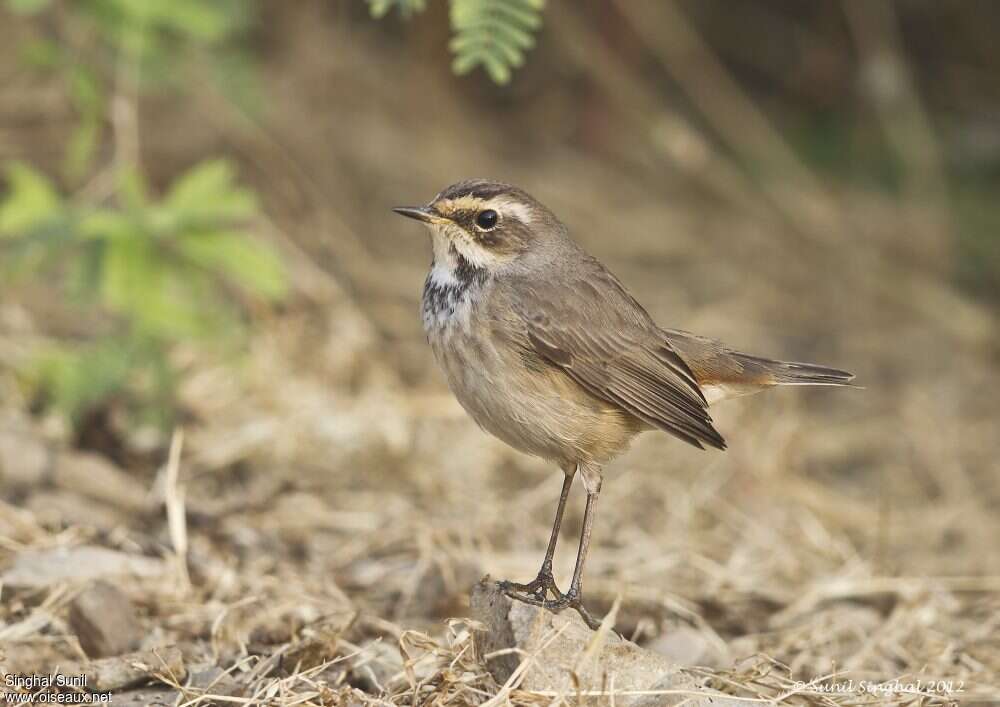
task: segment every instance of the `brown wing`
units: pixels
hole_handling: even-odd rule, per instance
[[[525,343],[538,357],[562,371],[592,395],[617,406],[645,422],[700,448],[705,444],[721,449],[725,449],[725,441],[715,429],[707,410],[707,404],[690,369],[669,343],[646,312],[611,274],[595,260],[588,258],[586,264],[552,282],[532,278],[514,283],[507,306],[514,314],[514,323],[522,326]]]

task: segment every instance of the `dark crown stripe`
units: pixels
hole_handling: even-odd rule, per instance
[[[462,197],[469,196],[485,200],[504,194],[516,195],[523,197],[527,196],[522,190],[509,184],[479,180],[470,180],[451,185],[439,194],[438,198],[445,199],[457,199]]]

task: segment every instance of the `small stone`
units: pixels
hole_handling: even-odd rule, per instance
[[[55,489],[35,489],[22,506],[31,512],[39,524],[52,527],[69,526],[80,526],[97,529],[108,532],[117,527],[127,525],[131,518],[119,508],[93,500],[88,500],[73,492]]]
[[[373,691],[385,691],[392,687],[395,679],[405,676],[404,660],[397,645],[383,640],[374,640],[364,645],[359,653],[350,659],[350,670],[366,687]]]
[[[103,692],[131,688],[155,680],[159,676],[182,682],[186,676],[186,672],[182,651],[174,645],[94,661],[83,665],[79,671],[87,675],[87,689],[93,692]]]
[[[161,560],[128,554],[96,546],[79,546],[71,548],[54,548],[45,550],[23,552],[17,556],[14,562],[0,577],[3,584],[12,589],[31,589],[46,588],[59,582],[134,577],[156,577],[164,574],[165,566]]]
[[[0,419],[0,482],[7,488],[19,485],[34,487],[41,483],[52,465],[52,456],[44,439],[33,430],[26,420],[19,415],[4,414]]]
[[[63,489],[132,513],[143,513],[150,509],[148,491],[144,485],[117,466],[98,454],[83,452],[64,452],[56,458],[52,475],[54,484]]]
[[[105,582],[98,582],[77,596],[70,605],[69,622],[86,654],[92,658],[115,656],[137,649],[142,637],[142,628],[131,601],[117,588]]]
[[[191,672],[186,687],[200,691],[206,695],[239,696],[243,694],[243,688],[231,674],[216,666],[207,666],[199,670]]]

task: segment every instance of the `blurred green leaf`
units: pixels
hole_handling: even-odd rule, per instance
[[[75,303],[93,302],[93,293],[99,290],[104,264],[105,247],[102,242],[98,241],[83,244],[78,256],[68,262],[67,285]]]
[[[246,0],[80,0],[67,4],[113,52],[123,54],[142,66],[139,76],[144,83],[161,83],[175,75],[176,69],[190,60],[190,49],[200,47],[217,49],[221,55],[228,52],[227,42],[234,36],[249,28],[258,3]]]
[[[103,179],[66,199],[49,178],[26,164],[9,164],[0,196],[0,265],[5,275],[43,277],[100,328],[89,341],[70,341],[46,353],[31,379],[43,398],[75,420],[90,407],[127,401],[129,415],[163,422],[169,419],[178,372],[169,355],[175,343],[194,340],[220,351],[237,341],[242,331],[240,309],[243,299],[277,299],[287,291],[287,278],[277,253],[239,229],[258,213],[254,193],[238,183],[234,166],[222,160],[201,162],[174,181],[160,200],[150,191],[145,175],[127,154],[116,154],[110,194]],[[142,91],[188,75],[181,71],[194,66],[217,78],[227,94],[240,93],[249,103],[254,89],[252,51],[232,39],[251,27],[258,14],[256,0],[75,0],[57,5],[49,0],[5,0],[12,11],[30,14],[52,9],[51,39],[25,41],[20,48],[25,62],[60,78],[77,117],[64,153],[64,175],[73,190],[91,175],[108,109],[108,85],[121,80],[123,67]],[[423,0],[397,0],[399,8],[423,8]],[[64,37],[69,26],[87,40]]]
[[[95,20],[99,28],[122,50],[135,56],[156,52],[162,44],[171,38],[181,38],[200,43],[210,44],[225,38],[232,27],[232,4],[224,2],[206,2],[202,0],[144,0],[140,2],[133,0],[89,0],[85,9]]]
[[[174,211],[184,218],[197,223],[227,221],[249,218],[256,213],[256,203],[252,193],[235,185],[235,172],[231,164],[223,160],[205,162],[191,169],[175,182],[164,201],[165,207]]]
[[[502,84],[509,82],[513,69],[524,64],[524,52],[535,44],[532,33],[538,30],[542,23],[541,12],[544,7],[544,0],[452,0],[450,16],[454,37],[448,46],[455,55],[452,66],[455,73],[463,74],[481,66],[495,83]]]
[[[99,83],[95,75],[84,67],[78,66],[71,69],[71,93],[74,105],[79,115],[79,122],[72,132],[66,156],[66,172],[74,182],[82,177],[96,149],[100,132],[103,115],[104,97]]]
[[[129,342],[114,338],[77,348],[55,347],[37,356],[35,364],[26,372],[33,387],[44,392],[51,405],[76,422],[86,410],[102,402],[110,395],[125,388],[134,364],[133,347]]]
[[[231,25],[228,9],[224,3],[214,2],[206,2],[202,0],[147,0],[143,3],[136,3],[132,0],[116,0],[132,9],[139,5],[146,5],[141,15],[141,20],[149,23],[157,29],[177,32],[205,43],[211,43],[223,39],[227,34]]]
[[[493,81],[498,84],[504,84],[510,81],[511,75],[510,66],[511,62],[498,54],[486,54],[480,63],[482,64]]]
[[[145,304],[145,297],[155,285],[157,274],[157,266],[149,239],[136,230],[128,229],[117,233],[106,241],[100,288],[101,301],[112,311],[122,314],[141,314],[141,309]]]
[[[524,53],[535,45],[533,34],[541,27],[545,0],[450,0],[450,18],[454,36],[448,45],[455,56],[451,67],[456,74],[465,74],[481,66],[495,83],[504,84],[510,81],[513,69],[524,65]],[[396,7],[404,18],[425,8],[424,0],[367,0],[372,17],[382,18]]]
[[[368,0],[369,7],[371,14],[375,18],[382,18],[392,10],[397,8],[402,18],[408,18],[414,14],[423,11],[426,6],[425,0]]]
[[[227,278],[236,286],[269,299],[278,299],[287,293],[287,283],[285,271],[279,258],[271,249],[260,243],[255,242],[242,233],[230,232],[201,232],[185,234],[177,240],[178,249],[187,258],[197,265]]]
[[[81,216],[78,224],[77,237],[81,240],[88,241],[99,241],[111,238],[122,238],[134,227],[129,217],[121,212],[108,208],[96,208],[88,211]]]
[[[101,266],[100,287],[101,303],[111,311],[126,317],[141,335],[171,340],[203,336],[210,327],[209,318],[212,293],[205,293],[195,274],[169,267],[169,263],[154,246],[154,241],[140,231],[122,233],[106,242]],[[199,302],[191,290],[199,290],[198,295],[207,295],[209,299]]]
[[[128,211],[134,213],[144,211],[150,200],[146,183],[144,177],[136,169],[129,167],[118,172],[116,179],[118,188],[117,192],[122,206]]]
[[[0,237],[14,235],[33,229],[58,216],[62,210],[62,202],[51,181],[35,169],[23,163],[16,162],[8,165],[6,170],[7,194],[0,205]]]
[[[175,269],[160,268],[152,270],[152,278],[142,290],[143,303],[133,310],[133,320],[140,333],[155,336],[168,341],[179,341],[209,337],[222,337],[225,328],[236,326],[235,318],[231,316],[228,322],[222,313],[223,303],[219,299],[218,292],[212,290],[211,284],[197,274],[181,272]]]
[[[287,279],[279,257],[271,248],[234,228],[237,221],[255,213],[254,195],[236,183],[233,167],[224,161],[209,161],[196,166],[176,180],[162,200],[151,199],[141,173],[126,169],[117,176],[115,197],[100,206],[65,202],[49,179],[26,164],[8,165],[6,197],[0,202],[0,226],[5,234],[3,265],[17,274],[50,272],[78,303],[87,305],[88,316],[110,314],[111,335],[96,336],[90,343],[69,345],[47,356],[43,370],[32,378],[45,398],[74,420],[86,409],[117,396],[128,398],[133,413],[144,419],[168,420],[176,375],[166,354],[175,342],[195,340],[224,345],[242,330],[234,290],[273,301],[287,292]]]
[[[112,337],[81,346],[53,346],[41,352],[24,374],[30,386],[41,393],[45,402],[75,423],[80,421],[88,411],[108,403],[108,399],[115,398],[124,403],[142,421],[168,426],[172,421],[176,373],[163,354],[162,347],[139,337]]]

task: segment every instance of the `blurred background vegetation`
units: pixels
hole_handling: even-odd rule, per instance
[[[38,407],[56,410],[77,428],[117,403],[127,413],[127,423],[165,428],[176,420],[175,389],[181,371],[171,359],[172,347],[187,340],[227,344],[240,320],[240,295],[275,301],[286,292],[285,273],[273,248],[253,237],[251,225],[257,213],[254,191],[237,184],[234,167],[223,158],[207,156],[160,188],[162,199],[149,193],[152,175],[142,161],[141,146],[144,138],[138,115],[139,96],[161,93],[181,100],[188,52],[204,51],[207,66],[236,100],[243,81],[252,82],[252,60],[246,34],[258,20],[256,7],[243,2],[135,2],[120,0],[75,3],[10,0],[6,12],[30,24],[31,31],[11,45],[11,68],[53,87],[67,101],[72,115],[56,149],[63,152],[57,166],[37,159],[8,159],[6,167],[6,192],[0,207],[3,271],[11,283],[48,284],[83,329],[75,335],[58,335],[34,352],[21,372]]]
[[[808,360],[854,371],[865,391],[785,391],[722,405],[713,414],[731,445],[726,455],[699,454],[651,434],[641,439],[608,476],[589,579],[595,601],[609,600],[625,585],[668,593],[723,638],[825,671],[828,659],[892,671],[902,622],[887,609],[875,623],[888,631],[885,650],[855,641],[776,644],[792,635],[772,625],[815,579],[1000,573],[996,418],[1000,417],[1000,4],[974,1],[609,0],[0,0],[0,411],[19,420],[1,427],[58,447],[97,453],[145,491],[157,483],[173,429],[182,427],[193,562],[238,563],[240,583],[274,574],[283,584],[215,586],[211,568],[194,574],[194,590],[215,603],[296,592],[362,604],[397,622],[447,617],[477,572],[527,578],[535,569],[558,486],[554,473],[481,434],[448,394],[423,339],[417,305],[430,254],[425,233],[390,213],[390,206],[424,202],[449,183],[476,175],[517,183],[551,207],[585,247],[609,265],[663,325],[690,329],[762,355]],[[60,489],[4,468],[0,438],[0,500],[31,512],[32,528],[80,527],[154,551],[170,544],[161,525],[104,489]],[[937,606],[935,635],[950,639],[983,622],[965,596]],[[30,547],[39,536],[0,523],[5,548]],[[929,638],[906,665],[917,666],[950,654]],[[427,597],[417,582],[438,567],[445,586]],[[982,670],[1000,670],[998,649],[975,657]],[[661,621],[642,606],[629,608],[638,627]],[[627,559],[621,548],[647,548],[645,559]],[[170,623],[165,603],[148,620]]]
[[[308,3],[294,8],[252,0],[80,0],[7,0],[3,153],[6,177],[0,215],[6,289],[44,285],[81,331],[48,330],[52,336],[19,366],[35,407],[60,411],[77,427],[119,405],[133,422],[169,427],[178,413],[174,390],[183,371],[176,349],[187,341],[233,351],[233,335],[256,303],[279,302],[287,293],[286,275],[273,243],[262,237],[254,184],[240,183],[241,162],[255,161],[268,182],[267,154],[244,155],[234,143],[250,133],[317,189],[309,198],[331,198],[290,145],[279,115],[286,104],[268,96],[268,82],[293,83],[357,113],[378,94],[394,92],[403,100],[429,107],[435,90],[451,91],[462,112],[430,135],[407,124],[385,125],[399,148],[418,155],[435,148],[499,153],[529,163],[542,151],[573,150],[605,157],[612,168],[665,181],[664,171],[744,208],[774,210],[794,228],[836,239],[855,224],[827,194],[840,190],[864,190],[921,211],[920,220],[885,243],[905,262],[932,270],[992,308],[1000,295],[1000,140],[997,48],[989,28],[994,17],[988,5],[918,2],[801,5],[787,2],[695,3],[655,8],[633,3],[583,3],[573,12],[535,0],[456,0],[427,7],[422,0]],[[314,67],[274,67],[287,26],[309,15],[344,32],[341,41],[365,46],[374,63],[388,64],[373,87],[337,80],[338,46]],[[331,149],[326,159],[357,194],[387,173],[397,183],[431,165],[399,163],[377,147],[350,164]],[[193,134],[203,149],[170,149],[185,138],[184,120],[209,123],[216,135]],[[294,117],[329,126],[334,141],[350,139],[331,114]],[[380,213],[381,203],[353,202],[339,217],[359,224],[362,210]],[[474,168],[420,181],[440,185],[466,172],[496,173],[488,158]],[[449,48],[461,79],[444,76]],[[344,238],[334,232],[308,234],[313,242]],[[179,114],[173,135],[162,135],[171,114]],[[782,194],[786,181],[802,190],[800,197]],[[544,20],[543,48],[531,54]],[[406,191],[384,202],[412,199]]]

